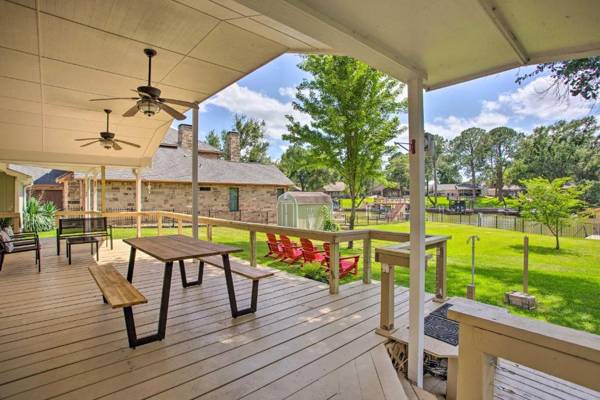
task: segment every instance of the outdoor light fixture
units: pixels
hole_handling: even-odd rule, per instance
[[[148,117],[152,117],[153,116],[160,111],[160,106],[155,102],[150,99],[140,99],[137,104],[137,108]]]

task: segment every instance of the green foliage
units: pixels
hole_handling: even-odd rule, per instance
[[[4,218],[0,218],[0,229],[3,229],[11,225],[11,219],[10,217],[6,217]]]
[[[382,158],[391,150],[387,144],[396,136],[400,125],[399,112],[405,109],[405,105],[397,100],[402,88],[402,84],[367,65],[350,57],[313,55],[304,58],[298,67],[312,76],[303,80],[297,88],[296,99],[293,103],[294,109],[309,115],[312,120],[307,124],[288,115],[288,133],[283,138],[295,144],[305,144],[315,157],[314,162],[335,171],[346,185],[352,204],[351,209],[355,210],[375,181],[383,179],[382,166]],[[351,230],[354,226],[354,211],[348,223]]]
[[[339,199],[340,208],[345,209],[350,209],[351,207],[351,199],[350,199],[344,198],[346,199]],[[375,199],[372,197],[368,197],[363,200],[362,205],[367,206],[365,205],[370,204],[374,203]]]
[[[402,194],[409,189],[409,185],[410,181],[409,176],[409,158],[408,154],[401,153],[397,153],[390,158],[385,168],[385,177],[387,181],[397,184],[399,189]]]
[[[319,211],[320,217],[323,221],[323,228],[321,228],[325,231],[339,231],[340,228],[338,224],[334,221],[333,221],[331,212],[330,208],[324,205],[322,206],[321,206]]]
[[[328,283],[328,275],[325,269],[322,265],[315,263],[310,263],[304,265],[300,271],[302,276],[307,278],[325,283]]]
[[[579,185],[569,185],[570,179],[568,176],[550,181],[544,178],[536,178],[522,181],[526,188],[527,193],[520,195],[519,200],[522,217],[544,224],[554,235],[556,239],[555,249],[560,249],[559,239],[560,233],[560,229],[570,224],[576,212],[582,210],[585,206],[585,202],[580,199],[587,188]]]
[[[450,144],[453,157],[461,170],[470,177],[470,183],[475,186],[478,182],[478,179],[485,164],[486,156],[486,151],[485,140],[486,130],[479,128],[473,127],[465,130],[452,140]],[[473,201],[475,198],[475,188],[473,191]]]
[[[510,165],[521,141],[524,135],[508,127],[498,127],[489,131],[485,136],[485,143],[488,162],[488,168],[490,172],[490,183],[493,183],[496,189],[496,195],[500,201],[504,200],[503,192],[505,171]]]
[[[244,115],[236,114],[234,118],[232,130],[238,132],[240,136],[240,159],[244,162],[269,163],[272,161],[268,155],[269,143],[266,138],[265,126],[265,122],[250,118]],[[206,142],[210,145],[222,151],[225,159],[229,159],[228,150],[226,144],[226,137],[229,130],[222,130],[220,137],[213,129],[207,134]]]
[[[40,203],[36,198],[32,197],[27,200],[24,212],[24,230],[27,232],[41,232],[50,230],[54,228],[54,221],[56,210],[55,206],[52,202],[44,203]]]
[[[312,151],[299,144],[294,144],[286,149],[282,155],[280,160],[278,166],[284,174],[300,187],[302,191],[317,191],[327,184],[337,180],[337,176],[334,171],[319,164],[319,157],[312,154]]]
[[[549,71],[556,84],[566,86],[571,96],[580,96],[586,99],[590,99],[597,100],[600,93],[600,57],[590,57],[557,62],[539,64],[533,72],[517,77],[516,83],[520,84],[529,79]]]

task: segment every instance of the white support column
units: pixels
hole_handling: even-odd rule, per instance
[[[134,168],[133,172],[136,178],[136,188],[135,192],[136,200],[136,213],[140,213],[142,210],[142,187],[141,170],[138,168]],[[141,228],[142,218],[140,214],[136,215],[136,237],[142,237]]]
[[[410,144],[409,159],[410,187],[410,267],[409,290],[409,337],[408,378],[420,388],[423,384],[424,317],[425,255],[425,234],[424,211],[425,203],[424,198],[425,194],[424,187],[425,181],[424,148],[423,86],[421,78],[413,78],[408,83],[408,99],[409,139]]]
[[[101,202],[101,212],[106,212],[106,168],[103,164],[103,166],[101,166]]]
[[[192,235],[194,239],[198,239],[198,156],[199,120],[198,114],[199,112],[197,104],[192,111],[193,115],[192,122],[192,190]]]

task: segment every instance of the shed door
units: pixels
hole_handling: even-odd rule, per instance
[[[8,175],[4,172],[0,172],[0,212],[15,212],[15,177]]]

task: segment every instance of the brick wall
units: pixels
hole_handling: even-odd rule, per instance
[[[271,186],[239,186],[239,204],[240,212],[229,212],[229,185],[216,185],[210,186],[210,190],[202,190],[208,187],[200,184],[199,197],[199,210],[201,215],[210,216],[218,218],[233,219],[249,222],[267,223],[276,223],[277,195],[277,187]],[[183,212],[191,212],[191,183],[142,182],[142,210],[159,210]],[[107,181],[106,188],[107,210],[116,210],[135,209],[135,181]],[[79,191],[69,191],[69,201],[79,202]],[[79,184],[72,183],[68,187],[79,188]],[[100,184],[98,184],[98,200],[100,197]],[[68,182],[79,182],[72,180]]]

